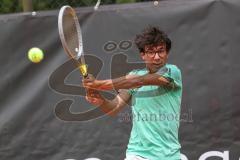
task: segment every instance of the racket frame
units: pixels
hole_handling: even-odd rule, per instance
[[[84,77],[87,77],[87,68],[84,57],[83,44],[81,28],[79,22],[77,15],[75,11],[71,6],[67,5],[62,7],[61,8],[58,17],[58,25],[59,33],[62,44],[63,47],[65,51],[68,55],[69,56],[73,59],[77,61],[78,65],[79,68],[81,72]],[[68,47],[67,43],[65,39],[63,28],[63,20],[64,12],[68,9],[71,11],[69,12],[73,18],[75,25],[76,29],[78,36],[77,34],[78,40],[78,51],[77,56],[73,56],[73,55]],[[80,58],[80,62],[79,64],[79,60]]]

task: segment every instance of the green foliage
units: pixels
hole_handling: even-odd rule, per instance
[[[116,3],[132,3],[136,2],[136,0],[116,0]]]
[[[97,0],[32,0],[33,5],[33,9],[36,11],[41,10],[48,10],[59,9],[61,6],[66,5],[70,5],[74,7],[85,6],[93,6],[96,4]],[[22,12],[22,0],[0,0],[0,14],[7,13]],[[132,3],[140,1],[145,1],[143,0],[101,0],[101,5],[104,4],[124,3]]]
[[[0,13],[5,13],[18,12],[22,11],[22,6],[20,2],[20,0],[0,0]]]

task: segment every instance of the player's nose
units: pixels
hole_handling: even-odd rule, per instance
[[[161,57],[157,52],[154,57],[155,60],[161,59]]]

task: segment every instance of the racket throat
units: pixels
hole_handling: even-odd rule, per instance
[[[79,69],[81,73],[84,77],[86,77],[88,73],[87,72],[87,65],[85,64],[81,64],[80,66],[79,64]]]

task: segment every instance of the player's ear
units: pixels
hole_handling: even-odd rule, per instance
[[[140,52],[141,57],[144,61],[145,59],[145,53],[144,52]]]

